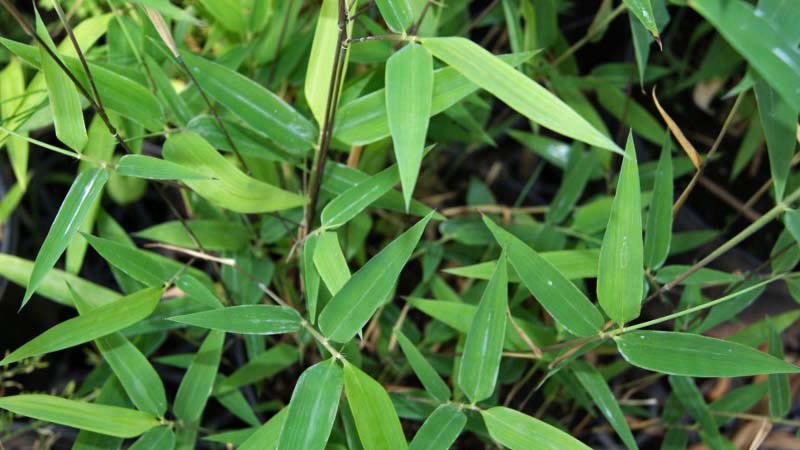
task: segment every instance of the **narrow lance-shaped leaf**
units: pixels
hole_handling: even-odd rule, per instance
[[[119,333],[113,333],[96,339],[95,342],[104,359],[109,365],[125,390],[132,403],[140,410],[154,414],[160,417],[164,415],[167,405],[165,390],[162,382],[157,373],[144,354],[134,345]],[[92,306],[87,304],[75,291],[70,288],[74,302],[80,314],[87,314],[94,310]]]
[[[406,358],[412,369],[425,388],[433,397],[442,402],[446,402],[450,398],[451,394],[449,387],[442,379],[430,363],[417,348],[400,330],[396,330],[395,335]]]
[[[339,6],[340,0],[323,0],[320,9],[308,63],[304,88],[305,96],[313,115],[321,126],[324,122],[329,98],[331,82],[331,74],[333,73],[336,56],[339,31]],[[346,24],[348,37],[352,35],[352,29],[355,21],[351,20]],[[350,1],[346,2],[352,8],[347,14],[352,14],[357,7],[357,1]],[[345,68],[347,59],[347,53],[345,53]],[[339,99],[333,99],[334,103]]]
[[[163,449],[174,449],[176,437],[172,429],[166,426],[151,429],[134,442],[127,450],[140,450]]]
[[[522,241],[493,223],[488,217],[484,217],[484,221],[499,243],[507,245],[508,259],[523,283],[550,315],[570,332],[578,336],[591,336],[597,334],[603,326],[603,317],[589,299],[556,268]]]
[[[448,450],[458,437],[466,424],[467,418],[465,414],[457,407],[451,404],[442,404],[436,408],[430,416],[425,421],[417,432],[409,445],[409,450]]]
[[[396,282],[402,269],[410,257],[433,213],[429,213],[426,217],[395,239],[357,271],[331,300],[319,316],[319,326],[325,336],[336,342],[345,342],[351,339],[367,322],[386,297]]]
[[[288,150],[305,151],[311,147],[316,136],[316,131],[312,123],[279,97],[254,81],[224,66],[187,53],[183,55],[184,59],[200,85],[207,94],[240,118],[253,129],[257,130]]]
[[[281,432],[278,448],[282,450],[321,450],[325,448],[335,420],[343,384],[343,377],[342,370],[333,358],[319,363],[305,370],[298,380],[293,393],[288,409],[287,417]]]
[[[638,447],[618,402],[602,376],[595,367],[583,361],[578,361],[572,364],[573,372],[576,376],[583,387],[589,394],[594,402],[628,448],[630,450],[638,449]]]
[[[184,183],[193,190],[213,203],[236,212],[245,213],[268,212],[294,208],[306,203],[305,197],[279,188],[246,175],[197,134],[189,132],[170,135],[164,146],[163,153],[165,159],[210,178],[206,180],[184,179]]]
[[[422,43],[435,56],[460,72],[468,79],[494,95],[518,112],[547,128],[559,133],[601,148],[619,152],[619,148],[613,141],[590,125],[586,120],[554,95],[540,85],[473,42],[461,37],[449,37],[445,38],[423,38]]]
[[[717,424],[703,398],[702,394],[697,387],[691,378],[678,376],[669,376],[669,383],[673,390],[675,396],[697,422],[699,426],[699,431],[704,442],[714,449],[719,449],[726,448],[726,444],[724,439],[718,429]]]
[[[317,271],[331,294],[335,296],[351,277],[351,274],[345,257],[340,246],[337,233],[328,231],[320,234],[316,244],[316,247],[313,258]]]
[[[644,263],[647,268],[655,270],[661,267],[669,253],[672,234],[673,177],[671,151],[671,139],[666,135],[656,170],[653,194],[647,216],[644,245]]]
[[[597,161],[592,152],[574,151],[569,153],[574,160],[569,166],[566,171],[560,188],[557,194],[551,203],[545,216],[548,223],[555,224],[561,223],[572,211],[576,203],[583,192],[586,185],[597,166]]]
[[[627,6],[629,11],[634,14],[646,29],[652,33],[654,37],[658,38],[659,32],[655,19],[655,14],[653,9],[652,0],[624,0],[624,2]]]
[[[344,380],[346,396],[352,412],[359,438],[364,449],[377,450],[406,450],[407,446],[402,427],[391,400],[383,386],[352,364],[346,363],[344,367]]]
[[[0,398],[0,408],[28,417],[102,434],[126,438],[135,437],[160,424],[157,418],[149,413],[120,407],[95,404],[46,395],[34,394],[23,394]]]
[[[775,417],[783,417],[790,412],[792,402],[792,398],[788,375],[784,373],[768,375],[769,409],[770,416]],[[768,345],[769,353],[776,358],[782,360],[784,359],[783,345],[780,334],[774,327],[771,327],[769,336]]]
[[[478,308],[466,337],[463,353],[458,375],[458,384],[473,404],[490,397],[494,391],[499,371],[505,333],[507,303],[508,299],[506,250],[504,249],[499,259],[494,274],[487,284],[479,303]]]
[[[639,316],[643,291],[643,253],[640,187],[636,154],[632,135],[629,135],[613,205],[601,248],[597,286],[597,295],[601,306],[608,316],[620,325]]]
[[[180,384],[174,403],[173,410],[176,417],[186,422],[193,422],[199,419],[211,394],[219,365],[225,336],[224,332],[214,330],[209,333],[198,350]]]
[[[62,322],[49,329],[26,343],[0,361],[1,366],[27,358],[57,351],[91,341],[123,329],[138,322],[147,317],[152,313],[158,303],[163,292],[163,288],[148,288],[140,291],[107,304],[100,306],[85,314]]]
[[[0,103],[0,117],[4,117],[3,126],[7,128],[18,128],[13,118],[21,119],[17,113],[33,95],[25,96],[26,91],[23,67],[18,58],[11,58],[0,73],[0,95],[3,99]],[[20,192],[26,189],[28,181],[28,170],[29,142],[21,137],[13,136],[4,132],[0,131],[0,148],[5,142],[12,171],[17,180],[17,187]],[[29,86],[35,88],[33,80]],[[7,192],[5,198],[9,198],[10,192]],[[22,133],[24,137],[28,133]]]
[[[300,328],[301,317],[294,309],[282,306],[266,305],[239,305],[171,317],[170,320],[188,325],[240,334],[255,334],[262,335],[286,333],[296,331]]]
[[[323,226],[329,228],[336,228],[348,222],[359,213],[389,192],[398,181],[398,166],[391,166],[344,191],[326,205],[321,214],[321,221]]]
[[[552,450],[589,450],[589,447],[567,433],[544,422],[512,409],[504,407],[495,407],[480,411],[491,437],[498,442],[511,450],[529,450],[533,449]]]
[[[800,373],[800,368],[750,347],[737,343],[689,333],[654,331],[633,331],[615,338],[620,353],[631,364],[649,370],[662,373],[695,377],[732,377],[779,373]]]
[[[284,408],[276,414],[260,427],[245,440],[237,450],[275,450],[278,444],[282,428],[288,415],[288,408]]]
[[[108,179],[108,172],[100,167],[82,172],[76,178],[66,196],[37,255],[35,262],[22,303],[23,307],[28,302],[47,273],[51,270],[90,211],[95,200]]]
[[[390,30],[396,33],[402,33],[409,29],[413,23],[414,19],[414,10],[410,0],[376,0],[377,5],[380,12]]]
[[[318,234],[312,234],[307,237],[303,246],[302,255],[301,271],[304,290],[305,292],[306,310],[312,324],[316,322],[317,307],[319,292],[320,276],[315,267],[313,259],[318,239]]]
[[[46,45],[54,52],[55,46],[37,10],[36,13],[36,23],[37,33],[46,44],[40,44],[40,51],[41,69],[44,75],[53,116],[53,120],[57,138],[75,151],[82,151],[88,140],[79,94],[77,88],[70,78],[42,45]]]
[[[786,228],[795,239],[800,246],[800,209],[795,209],[793,210],[789,210],[785,213],[784,217],[784,221]]]
[[[754,89],[757,98],[759,115],[766,139],[772,177],[774,184],[776,199],[782,200],[791,168],[791,162],[797,142],[796,136],[798,113],[786,101],[782,100],[778,92],[771,87],[765,80],[756,76],[757,80]]]
[[[156,180],[211,179],[208,175],[195,172],[189,168],[158,158],[142,155],[130,154],[132,155],[125,155],[119,160],[116,171],[121,175]]]
[[[387,62],[385,80],[387,115],[394,146],[394,153],[398,164],[404,199],[408,210],[421,165],[431,109],[433,86],[433,63],[432,56],[425,47],[412,42],[391,56]],[[394,0],[390,3],[404,3],[409,0]]]

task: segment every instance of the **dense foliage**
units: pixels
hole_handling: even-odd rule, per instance
[[[374,450],[655,448],[682,449],[700,442],[709,448],[796,448],[792,374],[795,342],[781,337],[800,317],[800,276],[794,271],[800,259],[800,177],[797,173],[800,97],[800,7],[795,0],[605,0],[592,2],[561,0],[228,0],[40,1],[36,6],[1,0],[3,25],[0,82],[0,142],[12,184],[0,201],[5,240],[10,240],[16,216],[37,251],[0,254],[0,274],[25,291],[2,302],[23,314],[32,308],[69,310],[54,325],[6,352],[0,363],[0,448]],[[777,295],[795,299],[773,316],[744,320],[742,312],[775,301]],[[37,207],[32,195],[60,205],[52,217]],[[40,371],[57,375],[44,385],[25,385]],[[47,367],[62,353],[84,356],[60,361],[67,369]],[[4,329],[20,321],[10,313],[1,317]]]

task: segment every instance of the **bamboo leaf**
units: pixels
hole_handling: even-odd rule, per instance
[[[769,409],[770,416],[775,417],[783,417],[789,413],[792,403],[792,397],[788,375],[784,373],[768,375]],[[780,334],[772,327],[769,337],[768,344],[769,354],[780,360],[784,359],[783,345]]]
[[[233,211],[244,213],[269,212],[294,208],[305,204],[306,198],[297,194],[286,191],[246,175],[220,154],[200,136],[191,132],[170,135],[164,146],[163,153],[165,159],[213,179],[209,180],[184,180],[185,184],[193,190],[213,203]]]
[[[321,214],[321,221],[323,226],[329,228],[336,228],[347,223],[366,208],[388,193],[398,181],[398,169],[395,165],[354,185],[337,196],[326,205]]]
[[[791,168],[791,162],[796,146],[796,135],[798,115],[798,108],[793,108],[780,97],[777,91],[772,88],[762,77],[757,77],[754,89],[758,104],[759,115],[766,140],[771,172],[777,200],[782,200]]]
[[[287,416],[280,434],[278,449],[283,450],[324,450],[336,418],[339,400],[343,385],[343,376],[342,371],[335,360],[331,359],[317,364],[305,370],[298,380],[288,407]]]
[[[577,249],[573,250],[552,251],[537,253],[541,258],[552,266],[566,278],[570,279],[593,278],[597,276],[598,269],[599,249]],[[467,266],[443,269],[443,272],[463,277],[488,280],[493,272],[496,261],[489,261]],[[509,282],[519,284],[520,280],[512,264],[512,269],[509,273]]]
[[[319,236],[313,258],[313,261],[319,275],[323,280],[331,295],[335,296],[347,282],[351,277],[350,271],[338,240],[338,236],[336,232],[323,232]]]
[[[152,428],[133,443],[127,450],[140,450],[163,449],[168,450],[174,448],[176,438],[174,432],[168,426],[162,426],[160,427]]]
[[[410,28],[414,21],[414,9],[409,0],[376,0],[377,5],[380,12],[390,30],[396,33],[403,33]]]
[[[288,415],[288,408],[284,408],[276,414],[249,436],[241,445],[237,450],[273,450],[277,449],[281,432]]]
[[[162,417],[166,411],[167,404],[164,386],[156,371],[142,352],[123,336],[119,333],[112,333],[105,336],[97,338],[95,342],[104,360],[108,363],[133,404],[140,410]],[[89,314],[96,309],[85,302],[75,291],[71,290],[76,307],[81,315]]]
[[[297,362],[301,355],[296,348],[285,344],[279,344],[253,357],[245,364],[234,371],[230,376],[225,379],[224,387],[238,387],[255,383],[261,380],[271,377]]]
[[[583,361],[579,361],[572,364],[573,372],[583,387],[589,394],[594,402],[628,448],[629,450],[638,449],[638,447],[618,402],[602,376],[595,367]]]
[[[17,414],[45,421],[102,434],[126,438],[135,437],[160,424],[156,417],[148,413],[120,407],[94,404],[47,395],[33,394],[24,394],[0,398],[0,407]]]
[[[506,249],[499,258],[494,274],[487,284],[466,337],[462,358],[458,374],[458,385],[473,404],[492,396],[497,380],[504,342],[508,299]]]
[[[240,305],[170,317],[169,320],[189,325],[240,334],[255,334],[260,335],[279,334],[297,331],[300,327],[301,318],[295,310],[289,307],[268,305]]]
[[[189,168],[158,158],[142,155],[131,154],[122,156],[119,161],[116,170],[120,175],[155,180],[179,180],[188,179],[209,180],[209,176],[194,171]]]
[[[476,44],[464,38],[456,37],[446,38],[423,38],[422,43],[432,54],[460,72],[468,79],[493,94],[513,109],[546,128],[595,146],[613,151],[620,152],[616,144],[589,124],[585,119],[547,90],[509,65]]]
[[[0,103],[0,116],[4,118],[3,126],[16,129],[15,122],[11,120],[16,116],[20,109],[25,107],[26,100],[31,99],[32,95],[26,95],[25,80],[22,64],[18,58],[11,58],[7,65],[0,73],[0,93],[3,99]],[[28,164],[29,142],[23,138],[11,135],[4,131],[0,131],[0,148],[5,142],[11,168],[17,180],[18,191],[23,192],[27,186],[28,180]],[[35,88],[34,81],[31,81],[30,86]],[[11,194],[7,193],[5,199]]]
[[[460,434],[467,422],[467,418],[465,414],[455,406],[450,404],[444,404],[437,407],[425,421],[417,432],[409,445],[409,450],[448,450]]]
[[[593,172],[596,168],[597,161],[592,153],[582,152],[571,152],[574,156],[575,161],[570,164],[564,176],[561,187],[555,197],[552,201],[545,216],[547,223],[554,224],[561,223],[573,210]]]
[[[659,35],[659,31],[656,22],[653,7],[651,0],[624,0],[624,2],[627,6],[629,11],[635,15],[636,17],[649,32],[658,39]]]
[[[252,128],[264,134],[279,145],[293,151],[306,152],[314,142],[316,131],[312,123],[279,97],[250,79],[222,65],[207,60],[201,57],[185,53],[183,58],[205,92]]]
[[[603,327],[603,319],[600,313],[587,297],[556,268],[536,252],[520,240],[492,222],[488,217],[484,217],[484,221],[500,245],[507,245],[508,258],[522,282],[553,318],[572,333],[578,336],[593,336]]]
[[[786,228],[798,243],[800,246],[800,210],[796,209],[792,210],[787,210],[784,216],[784,221]]]
[[[394,153],[397,161],[406,208],[408,210],[421,165],[431,110],[433,87],[433,62],[431,54],[422,46],[411,42],[387,60],[385,81],[387,116],[394,146]],[[410,15],[410,7],[407,0],[383,0],[379,5],[389,3],[401,8],[404,3]]]
[[[385,299],[387,294],[396,282],[402,269],[410,257],[432,215],[430,212],[426,217],[395,239],[356,272],[326,306],[319,316],[319,326],[325,336],[336,342],[347,342],[359,331]]]
[[[796,88],[800,83],[800,51],[797,47],[797,42],[792,42],[791,26],[785,27],[770,21],[766,15],[755,10],[753,6],[741,0],[692,0],[687,3],[712,24],[733,48],[737,50],[795,111],[800,110],[800,92]]]
[[[193,422],[199,419],[211,394],[218,369],[225,337],[225,333],[220,331],[210,331],[206,337],[193,359],[181,382],[174,401],[173,410],[176,417],[185,422]]]
[[[147,317],[152,313],[159,301],[163,292],[162,288],[148,288],[101,306],[85,314],[62,322],[49,329],[26,343],[0,361],[1,366],[27,358],[57,351],[91,341],[123,329],[138,322]]]
[[[90,211],[94,202],[108,179],[108,171],[98,168],[81,172],[76,178],[69,190],[38,253],[30,277],[22,303],[22,308],[28,302],[47,273],[51,270]]]
[[[589,450],[587,446],[563,431],[535,418],[505,407],[495,407],[480,411],[491,437],[511,450],[545,449],[550,450]]]
[[[656,171],[652,200],[647,214],[643,254],[645,266],[651,270],[655,270],[661,267],[669,254],[672,232],[673,177],[671,151],[671,140],[666,135]]]
[[[368,375],[351,364],[347,363],[344,366],[344,381],[346,396],[352,412],[359,438],[364,449],[377,450],[404,450],[408,448],[399,419],[390,398],[382,386]]]
[[[248,243],[249,233],[246,227],[239,222],[216,220],[193,219],[195,220],[174,221],[164,222],[136,232],[135,236],[182,247],[191,248],[198,248],[196,244],[185,228],[188,227],[202,246],[206,251],[235,251],[243,249]]]
[[[410,366],[425,388],[433,397],[442,402],[445,402],[450,399],[451,393],[449,387],[442,379],[430,363],[410,340],[399,329],[394,332],[398,342]]]
[[[305,96],[314,117],[320,125],[324,124],[328,105],[331,83],[331,76],[333,72],[336,58],[339,29],[339,0],[323,0],[320,8],[307,68],[304,89]],[[351,14],[355,11],[358,1],[347,2],[351,9],[346,14]],[[348,21],[346,31],[348,36],[352,36],[352,32],[354,21]],[[342,56],[345,58],[344,63],[346,68],[348,54],[346,53]],[[334,99],[330,102],[335,103],[339,99]]]
[[[601,306],[608,316],[620,325],[639,316],[643,291],[643,247],[642,236],[640,186],[636,154],[632,136],[629,136],[610,217],[601,248],[597,286],[597,295]]]
[[[684,406],[689,413],[698,423],[703,441],[709,444],[711,448],[718,449],[726,448],[725,440],[720,433],[716,422],[712,416],[708,407],[703,399],[702,395],[691,378],[671,375],[669,378],[669,383],[673,390],[675,396]]]
[[[649,370],[674,375],[681,375],[695,377],[732,377],[779,373],[800,373],[800,368],[747,346],[727,341],[689,333],[654,331],[633,331],[615,338],[620,353],[631,364]]]
[[[306,309],[312,324],[316,322],[317,307],[319,292],[320,276],[314,264],[313,259],[319,235],[315,234],[311,234],[306,239],[302,251],[301,274],[305,293]]]

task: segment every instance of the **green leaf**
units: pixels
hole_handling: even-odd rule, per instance
[[[656,171],[653,194],[646,221],[646,229],[643,252],[645,266],[651,270],[655,270],[661,267],[669,253],[672,234],[673,172],[672,174],[671,140],[668,134],[664,141]]]
[[[787,415],[791,409],[792,403],[792,397],[790,388],[789,379],[787,374],[768,374],[769,408],[770,417],[783,417]],[[780,334],[772,327],[769,337],[769,353],[776,358],[780,360],[784,359],[783,345]]]
[[[387,113],[385,89],[379,89],[342,105],[337,113],[334,134],[335,138],[351,145],[364,145],[378,141],[391,135]],[[436,70],[433,74],[434,80],[430,115],[434,116],[446,110],[477,90],[478,86],[469,80],[456,70],[448,67]],[[532,52],[500,56],[500,59],[514,65],[520,64],[531,58]]]
[[[324,450],[335,420],[343,384],[343,377],[342,370],[333,358],[319,363],[305,370],[298,380],[288,407],[288,413],[281,432],[278,447],[282,450]]]
[[[149,288],[100,306],[85,314],[62,322],[49,329],[26,343],[0,361],[0,366],[12,363],[27,358],[57,351],[91,341],[123,329],[138,322],[147,317],[152,313],[164,292],[162,288]]]
[[[432,54],[460,72],[468,79],[493,94],[513,109],[548,129],[590,144],[594,146],[618,152],[619,148],[613,141],[590,125],[585,119],[547,90],[506,63],[471,41],[458,37],[424,38],[421,42]]]
[[[271,377],[297,362],[301,355],[296,348],[285,344],[278,344],[252,358],[245,364],[237,369],[229,376],[225,380],[224,385],[227,387],[238,387],[254,383],[267,378]]]
[[[323,0],[319,12],[305,78],[304,93],[310,109],[319,124],[324,124],[329,100],[329,93],[331,85],[331,76],[333,72],[336,58],[339,29],[339,0]],[[350,20],[346,25],[347,36],[352,36],[352,30],[355,21]],[[347,14],[351,14],[355,11],[358,1],[347,2],[351,9]],[[347,62],[347,52],[343,56],[345,60],[345,69]]]
[[[225,337],[225,333],[220,331],[210,331],[206,337],[193,359],[181,382],[174,401],[173,410],[176,417],[185,422],[196,422],[201,417],[206,404],[211,394],[218,369]]]
[[[281,431],[288,415],[288,408],[285,408],[276,414],[260,427],[245,440],[237,450],[275,450],[278,445]]]
[[[398,170],[397,166],[392,166],[354,185],[337,196],[326,205],[321,214],[322,225],[327,228],[336,228],[348,222],[365,209],[389,192],[398,181]]]
[[[484,222],[501,245],[507,245],[508,258],[523,283],[550,315],[570,332],[578,336],[591,336],[597,334],[603,326],[603,319],[601,314],[582,292],[573,284],[556,268],[531,248],[514,236],[493,223],[488,217],[484,217]]]
[[[396,338],[410,366],[425,388],[434,398],[442,402],[445,402],[450,399],[451,392],[447,384],[442,379],[430,363],[410,340],[398,328],[395,332]]]
[[[51,269],[42,279],[37,289],[39,295],[66,306],[73,306],[72,298],[67,285],[69,285],[93,306],[98,306],[116,301],[122,296],[116,292],[63,271],[56,269]],[[5,278],[21,286],[25,286],[29,279],[34,267],[34,262],[16,256],[0,253],[0,276]]]
[[[784,215],[784,219],[785,227],[798,243],[800,246],[800,210],[796,209],[792,210],[787,210]]]
[[[386,65],[385,83],[387,115],[389,127],[394,145],[394,153],[397,161],[406,208],[408,209],[421,166],[431,110],[433,87],[433,62],[431,54],[422,46],[412,42],[390,57]],[[384,0],[380,3],[405,3],[410,8],[406,0]]]
[[[778,92],[759,76],[754,87],[758,105],[758,109],[763,131],[766,138],[771,172],[777,200],[781,200],[785,191],[787,180],[791,171],[791,162],[797,142],[796,134],[798,117],[797,108],[793,108],[779,96]]]
[[[171,221],[158,224],[137,232],[133,235],[138,237],[187,248],[198,248],[184,226],[188,227],[205,250],[210,251],[234,251],[243,249],[248,243],[250,235],[245,225],[238,222],[229,221],[194,219],[196,220]]]
[[[624,0],[624,2],[628,8],[629,11],[634,14],[644,27],[658,39],[659,34],[658,27],[656,23],[655,16],[651,0]]]
[[[620,325],[639,316],[643,291],[643,253],[640,186],[636,154],[632,135],[629,135],[625,153],[609,220],[601,248],[597,286],[597,295],[600,304],[608,316]]]
[[[697,377],[731,377],[778,373],[800,373],[800,368],[747,346],[727,341],[689,333],[654,331],[633,331],[615,338],[620,353],[631,364],[646,369],[667,374]]]
[[[480,412],[491,437],[498,442],[512,450],[546,449],[551,450],[589,450],[589,447],[585,445],[565,432],[546,423],[517,411],[504,407],[494,407]]]
[[[186,63],[205,92],[252,128],[262,133],[287,150],[303,152],[309,149],[313,144],[317,134],[313,124],[282,99],[252,80],[224,66],[187,53],[183,55]]]
[[[172,429],[166,426],[160,426],[162,427],[153,428],[144,434],[131,445],[127,450],[144,450],[161,449],[170,450],[174,448],[176,438]]]
[[[188,314],[170,317],[169,320],[194,326],[240,334],[256,334],[260,335],[279,334],[297,331],[300,327],[300,323],[302,319],[294,309],[282,306],[264,305],[240,305]]]
[[[409,259],[433,213],[429,213],[426,217],[395,239],[357,271],[323,309],[319,317],[319,326],[324,335],[335,342],[345,342],[351,339],[367,322],[384,300],[396,282],[403,268]]]
[[[457,407],[451,404],[444,404],[437,407],[434,411],[425,421],[417,432],[409,445],[409,450],[448,450],[458,437],[466,424],[467,418],[465,414]]]
[[[160,424],[157,418],[151,414],[126,408],[94,404],[52,396],[36,394],[24,394],[0,398],[0,407],[16,414],[58,424],[107,435],[128,438],[137,436]]]
[[[131,154],[122,156],[119,161],[116,170],[120,175],[155,180],[173,180],[194,179],[207,180],[211,178],[207,175],[201,174],[183,166],[158,158],[142,155]]]
[[[552,266],[566,278],[570,279],[593,278],[597,276],[598,269],[599,249],[577,249],[575,250],[563,250],[537,253],[543,260]],[[467,266],[443,269],[443,272],[463,277],[488,280],[493,272],[497,261],[489,261]],[[510,270],[509,275],[509,282],[519,284],[520,280],[515,270]]]
[[[26,95],[25,78],[22,65],[18,58],[11,58],[0,73],[0,91],[4,100],[0,104],[0,117],[4,118],[3,127],[17,129],[16,122],[12,119],[23,120],[18,115],[19,110],[25,107],[26,100],[33,101],[35,96],[30,94]],[[0,131],[0,148],[5,144],[13,173],[17,180],[18,191],[22,192],[26,189],[28,181],[28,166],[29,142],[23,138],[11,135],[4,131]],[[37,76],[30,83],[30,88],[36,88],[34,80],[41,81],[41,77]],[[40,95],[47,96],[46,92],[41,92]],[[8,198],[10,191],[4,199]]]
[[[494,391],[498,376],[505,334],[506,316],[508,300],[506,249],[500,257],[494,274],[486,286],[466,337],[462,358],[458,374],[458,385],[473,404],[490,397]]]
[[[66,196],[37,255],[30,277],[22,303],[22,308],[28,302],[47,273],[51,270],[90,211],[96,199],[108,178],[108,171],[98,168],[81,172],[76,178]]]
[[[317,306],[319,294],[320,275],[317,271],[313,261],[313,257],[315,253],[318,238],[318,234],[311,234],[306,239],[303,245],[301,265],[300,267],[304,290],[307,313],[312,324],[316,322]]]
[[[583,387],[589,394],[594,402],[628,448],[629,450],[638,449],[638,447],[618,402],[609,388],[605,380],[595,367],[583,361],[577,361],[571,365],[573,372]]]
[[[331,295],[335,296],[347,282],[352,277],[344,255],[340,246],[337,233],[328,231],[320,234],[316,244],[316,248],[313,257],[313,261],[319,275],[323,280]]]
[[[749,4],[741,0],[691,0],[688,4],[710,22],[733,48],[737,50],[774,89],[778,91],[783,99],[790,104],[795,111],[800,110],[800,92],[796,88],[800,83],[800,52],[797,48],[797,42],[792,42],[790,30],[797,25],[783,26],[770,21],[765,15],[758,12]]]
[[[39,50],[41,65],[41,69],[45,79],[57,138],[73,150],[80,152],[86,145],[88,137],[84,120],[80,97],[76,86],[44,47],[40,44]],[[56,50],[49,33],[36,10],[36,23],[37,33],[46,43],[51,50]]]
[[[562,182],[561,187],[551,203],[546,214],[546,222],[552,224],[557,224],[562,222],[573,210],[586,185],[597,166],[597,161],[592,153],[574,151],[570,153],[575,161],[570,164],[566,171]]]
[[[236,212],[245,213],[270,212],[294,208],[306,204],[306,198],[302,196],[276,187],[248,176],[226,159],[201,137],[191,131],[170,135],[163,147],[163,158],[214,179],[210,180],[184,180],[185,184],[193,190],[213,203]]]
[[[119,333],[111,333],[106,336],[97,338],[95,342],[104,360],[108,363],[133,404],[140,410],[151,413],[160,417],[164,415],[167,405],[165,390],[162,382],[157,373],[144,354],[134,345]],[[81,315],[91,314],[95,309],[84,301],[76,292],[72,291],[74,303]]]
[[[375,450],[404,450],[408,447],[399,419],[389,396],[381,384],[359,369],[351,364],[347,363],[344,366],[344,380],[346,396],[352,412],[359,438],[364,449]]]
[[[203,7],[215,20],[227,30],[234,33],[242,33],[247,27],[247,23],[248,15],[245,10],[244,6],[245,4],[235,0],[199,0]]]
[[[699,425],[701,437],[712,449],[720,449],[727,448],[724,439],[718,429],[717,424],[704,400],[702,395],[691,378],[671,375],[669,378],[669,383],[673,390],[675,396],[681,402],[692,417],[696,420]]]
[[[409,0],[375,0],[381,14],[390,30],[396,33],[403,33],[410,28],[414,21],[414,10]]]

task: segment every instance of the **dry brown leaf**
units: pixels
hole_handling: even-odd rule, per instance
[[[691,143],[686,137],[677,124],[661,106],[656,96],[655,87],[652,92],[652,96],[655,104],[662,118],[666,123],[668,127],[690,159],[695,167],[695,168],[699,168],[702,162],[700,155]]]

